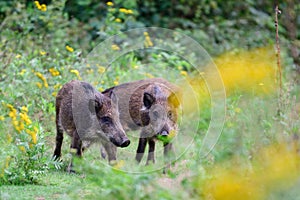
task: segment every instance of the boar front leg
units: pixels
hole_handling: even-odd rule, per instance
[[[80,157],[82,156],[82,141],[80,139],[78,134],[76,130],[73,132],[71,144],[70,151],[72,155],[72,156],[71,160],[67,169],[67,171],[71,173],[75,173],[75,171],[73,169],[73,157],[74,155]]]
[[[147,160],[146,165],[150,164],[150,162],[155,163],[154,155],[155,147],[155,143],[154,138],[148,138],[148,142],[149,146],[148,156]]]
[[[147,138],[142,138],[142,134],[140,139],[139,137],[139,142],[136,154],[136,160],[139,164],[142,159],[145,151],[145,150],[147,142]]]

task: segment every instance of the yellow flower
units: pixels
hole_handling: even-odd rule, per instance
[[[26,71],[26,69],[22,69],[20,73],[19,71],[19,73],[22,77]]]
[[[114,170],[115,169],[119,169],[123,167],[125,163],[125,161],[123,160],[119,160],[121,161],[115,162],[117,163],[113,165]]]
[[[72,53],[73,51],[74,53],[74,49],[68,45],[66,46],[66,50]]]
[[[31,130],[27,129],[25,130],[27,134],[31,136],[32,142],[34,144],[38,143],[37,142],[37,134],[38,130],[35,126],[34,129],[35,130]]]
[[[47,10],[47,6],[44,4],[40,5],[39,1],[34,1],[35,4],[38,10],[40,10],[44,12]]]
[[[22,120],[28,125],[30,125],[32,122],[29,117],[26,113],[21,113],[19,114],[21,119]]]
[[[145,73],[143,74],[149,78],[153,78],[155,77],[151,74],[149,73]]]
[[[70,70],[70,72],[76,75],[79,80],[81,80],[80,74],[78,70],[72,69],[74,70]]]
[[[187,72],[183,70],[179,72],[181,73],[180,74],[183,76],[187,76]]]
[[[37,82],[36,81],[36,86],[37,84],[38,88],[42,88],[43,87],[41,83]]]
[[[120,83],[116,80],[113,82],[115,86],[116,86]]]
[[[154,45],[153,44],[149,35],[148,32],[144,32],[145,40],[144,44],[146,47],[150,47]]]
[[[16,109],[14,109],[9,112],[9,117],[12,119],[16,119],[17,115],[17,113]]]
[[[133,11],[129,9],[121,8],[120,7],[119,12],[121,12],[127,14],[133,14]]]
[[[19,149],[23,152],[25,153],[26,151],[25,147],[23,146],[19,146]]]
[[[15,109],[14,108],[11,104],[6,104],[7,108],[9,108],[11,111]]]
[[[120,47],[118,45],[114,44],[111,46],[112,49],[118,51],[116,50],[120,50]]]
[[[101,75],[102,74],[106,71],[106,68],[102,66],[98,66],[98,71]]]
[[[57,76],[61,73],[56,69],[54,68],[50,68],[49,71],[50,72],[52,76]]]
[[[47,52],[42,50],[40,51],[40,55],[42,55],[42,56],[47,54]]]
[[[26,106],[22,106],[21,108],[21,112],[22,111],[26,113],[28,112],[28,108]]]
[[[11,157],[9,156],[6,157],[5,165],[5,169],[8,168],[9,164],[11,160]]]
[[[114,5],[113,2],[107,2],[107,4],[106,2],[107,6],[113,6]]]
[[[135,69],[138,69],[139,67],[140,66],[136,65],[132,67]]]
[[[60,89],[61,88],[61,84],[57,83],[58,84],[54,85],[54,89]]]
[[[94,72],[94,70],[92,69],[88,69],[85,71],[89,74],[93,74]]]
[[[259,83],[259,86],[264,86],[264,83]]]
[[[7,134],[7,143],[11,143],[13,140],[12,136],[9,134]]]
[[[35,75],[43,81],[44,85],[44,87],[48,88],[48,84],[46,78],[39,72],[35,72]],[[38,86],[40,89],[39,85]]]
[[[242,110],[241,109],[237,107],[238,108],[236,108],[233,110],[237,113],[240,113]]]
[[[41,8],[40,10],[44,12],[45,12],[47,11],[47,7],[44,3],[43,5],[42,3]]]
[[[116,22],[121,23],[121,19],[120,18],[116,18],[115,21]]]
[[[98,90],[101,92],[104,91],[104,88],[100,87]]]
[[[4,121],[5,117],[4,119],[4,116],[1,115],[0,117],[0,121]]]
[[[18,54],[14,57],[16,58],[18,58],[16,59],[23,57],[19,54]]]
[[[58,96],[57,95],[57,92],[53,92],[52,95],[54,97]]]

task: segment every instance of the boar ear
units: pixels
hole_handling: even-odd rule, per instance
[[[109,94],[109,97],[113,103],[118,104],[118,99],[116,93],[115,95],[115,91],[114,93],[112,89]]]
[[[89,102],[88,107],[91,113],[94,114],[98,113],[100,110],[102,106],[102,103],[96,99],[90,99]]]
[[[180,104],[179,94],[173,93],[168,97],[168,103],[172,105],[176,108],[177,108],[181,105]]]
[[[153,96],[154,95],[148,94],[150,93],[145,92],[143,98],[143,102],[144,106],[148,109],[151,107],[155,100]]]

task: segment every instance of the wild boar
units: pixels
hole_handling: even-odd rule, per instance
[[[155,139],[164,137],[167,138],[170,134],[174,134],[177,130],[178,127],[177,122],[177,112],[180,105],[180,91],[178,87],[161,78],[153,78],[151,79],[146,79],[122,84],[108,89],[102,92],[103,94],[108,95],[112,92],[114,92],[118,99],[120,121],[125,131],[132,130],[141,130],[135,159],[140,162],[144,154],[147,143],[149,144],[149,149],[148,153],[147,164],[150,162],[155,162],[154,154],[155,148]],[[169,154],[172,149],[172,144],[167,140],[163,140],[164,150],[164,155],[165,159],[169,157]]]
[[[93,86],[86,82],[83,82],[74,80],[65,84],[58,93],[56,99],[56,126],[57,130],[56,141],[56,145],[54,153],[54,158],[58,159],[61,155],[61,148],[63,140],[63,132],[65,131],[71,138],[71,149],[77,156],[81,157],[84,147],[94,142],[101,142],[108,154],[108,158],[109,162],[116,160],[116,148],[117,147],[127,147],[130,143],[130,141],[126,135],[119,120],[118,105],[116,95],[112,91],[106,96],[95,90]],[[68,167],[68,171],[72,172],[72,161]],[[114,147],[115,148],[110,147],[112,143]]]

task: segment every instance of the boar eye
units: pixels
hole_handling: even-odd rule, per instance
[[[112,119],[110,117],[104,116],[106,117],[102,117],[101,120],[102,123],[108,124],[112,123]]]
[[[173,115],[171,111],[169,111],[168,114],[168,118],[170,118],[171,119]]]

